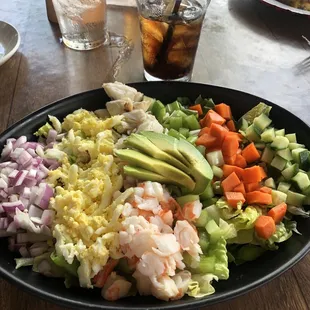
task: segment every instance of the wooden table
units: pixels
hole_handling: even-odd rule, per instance
[[[309,19],[279,11],[265,5],[256,0],[212,0],[207,16],[206,25],[203,30],[194,71],[193,81],[220,85],[238,89],[258,95],[285,107],[310,124],[310,66],[297,66],[310,55],[310,47],[302,40],[301,35],[310,36]],[[50,24],[46,18],[44,1],[0,0],[0,19],[11,23],[17,27],[21,35],[21,47],[11,60],[0,68],[0,132],[29,113],[55,100],[87,90],[100,87],[102,83],[110,78],[109,72],[118,56],[118,48],[101,48],[87,52],[77,52],[64,47],[59,40],[59,32],[57,26]],[[207,308],[212,310],[219,309],[307,309],[310,302],[310,254],[283,275],[262,287],[234,300]],[[143,81],[143,73],[136,10],[131,8],[110,7],[108,13],[110,30],[119,33],[123,33],[135,43],[130,61],[124,64],[117,77],[120,82]],[[0,279],[0,310],[29,309],[33,310],[50,309],[58,310],[64,309],[22,292],[5,281]]]

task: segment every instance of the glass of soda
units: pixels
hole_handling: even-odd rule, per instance
[[[108,42],[108,33],[106,27],[107,22],[106,7],[106,0],[53,0],[53,3],[57,17],[61,32],[64,44],[70,48],[78,50],[90,50],[98,47]]]
[[[167,80],[186,81],[190,80],[194,63],[202,26],[207,8],[211,0],[137,0],[141,33],[142,49],[144,68],[144,76],[149,81]]]

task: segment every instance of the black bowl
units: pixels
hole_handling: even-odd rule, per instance
[[[50,301],[64,306],[83,309],[184,309],[197,308],[215,303],[224,301],[245,293],[271,280],[291,267],[308,253],[310,245],[310,237],[309,220],[298,218],[298,228],[302,235],[295,235],[281,245],[278,251],[267,253],[258,260],[238,267],[231,265],[229,280],[214,283],[216,293],[203,299],[194,299],[187,296],[181,300],[169,302],[163,302],[151,297],[138,297],[127,298],[114,302],[109,302],[102,299],[99,290],[89,290],[76,288],[72,289],[65,289],[61,279],[50,279],[33,272],[27,267],[15,271],[14,255],[7,250],[6,240],[0,240],[1,253],[0,258],[0,272],[3,277],[27,291]],[[233,115],[237,118],[261,101],[272,106],[271,117],[277,128],[285,128],[288,133],[297,132],[298,142],[306,144],[309,149],[310,128],[294,115],[279,106],[255,96],[234,90],[202,84],[170,82],[149,82],[130,85],[149,96],[154,97],[166,103],[173,102],[178,96],[187,96],[193,100],[200,94],[205,97],[212,97],[216,103],[224,102],[232,106]],[[103,89],[98,89],[60,100],[33,113],[17,123],[0,135],[0,148],[1,150],[7,138],[25,135],[32,139],[32,133],[47,120],[47,114],[54,115],[61,119],[66,115],[81,107],[90,110],[103,109],[108,98]]]

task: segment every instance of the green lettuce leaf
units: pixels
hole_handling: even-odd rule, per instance
[[[237,231],[242,230],[252,229],[254,226],[255,222],[260,215],[262,215],[262,209],[251,206],[248,206],[243,210],[236,216],[227,221],[229,222],[227,223],[232,223],[235,227]]]
[[[199,298],[204,297],[208,295],[212,294],[216,291],[212,285],[212,281],[214,280],[218,281],[218,277],[213,274],[206,274],[202,275],[198,274],[197,275],[193,275],[188,287],[187,294],[188,295],[192,297]]]

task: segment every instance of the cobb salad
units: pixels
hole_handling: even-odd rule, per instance
[[[7,237],[9,250],[16,252],[16,269],[32,265],[32,270],[45,276],[63,278],[66,287],[80,286],[86,289],[100,288],[103,299],[112,301],[137,294],[150,295],[166,301],[180,299],[186,294],[198,298],[214,293],[214,281],[225,280],[229,278],[229,263],[240,264],[254,260],[267,251],[276,251],[279,245],[298,232],[293,215],[309,217],[309,213],[302,207],[310,202],[310,155],[305,146],[297,143],[296,135],[273,127],[269,114],[272,107],[260,103],[235,122],[229,104],[214,103],[212,99],[199,97],[193,102],[183,96],[166,105],[139,92],[134,88],[116,82],[102,85],[112,101],[107,102],[104,109],[93,111],[78,109],[61,120],[49,115],[47,122],[34,133],[35,139],[28,140],[25,136],[8,139],[2,151],[0,166],[0,237]]]

